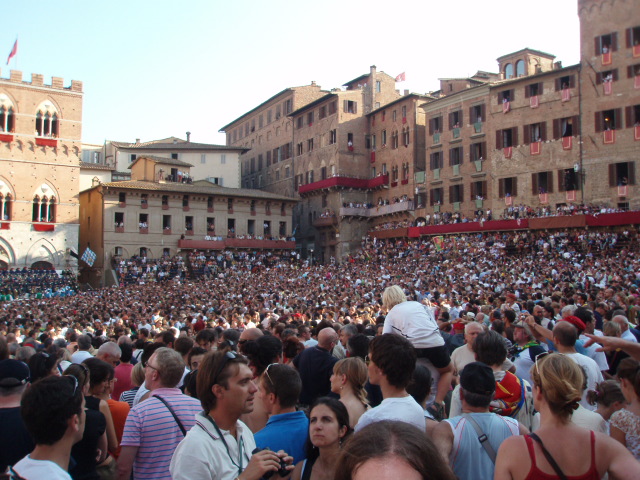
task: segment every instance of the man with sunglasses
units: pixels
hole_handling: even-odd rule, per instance
[[[72,480],[68,470],[72,446],[83,438],[85,422],[85,400],[76,378],[72,376],[49,376],[35,383],[26,391],[22,399],[22,415],[27,429],[35,442],[35,449],[10,469],[13,479],[22,479]]]
[[[209,479],[214,480],[257,480],[270,472],[279,471],[282,462],[286,462],[288,471],[292,469],[291,463],[292,458],[282,451],[276,453],[267,449],[254,452],[256,445],[252,432],[239,418],[243,414],[253,411],[257,387],[253,380],[253,375],[246,358],[232,351],[221,351],[215,353],[211,352],[206,355],[200,366],[197,379],[197,391],[203,411],[197,414],[195,426],[180,443],[173,456],[170,469],[173,480]]]

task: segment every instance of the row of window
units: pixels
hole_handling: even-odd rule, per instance
[[[52,137],[59,137],[59,116],[57,111],[53,105],[49,102],[44,102],[36,109],[35,122],[35,134],[39,136]],[[5,94],[0,94],[0,133],[5,132],[15,132],[15,108],[9,97]]]
[[[594,37],[594,49],[595,55],[599,55],[618,51],[619,48],[618,43],[618,32],[612,32]],[[626,49],[637,47],[640,43],[640,26],[628,28],[625,31]]]
[[[407,106],[403,105],[401,108],[401,117],[404,123],[407,117]],[[393,109],[391,117],[393,122],[397,122],[397,109]],[[383,123],[386,119],[386,109],[379,113],[381,120]],[[375,125],[377,118],[378,114],[374,114],[371,118],[372,118],[372,124]]]
[[[125,229],[125,216],[124,212],[114,212],[114,226],[116,233],[124,233]],[[148,233],[149,229],[153,230],[150,226],[150,219],[149,214],[138,214],[138,230],[143,233]],[[196,228],[196,224],[193,216],[184,216],[184,231],[192,234]],[[172,231],[173,219],[172,215],[163,215],[161,224],[163,233]],[[204,224],[207,234],[215,234],[216,221],[215,217],[206,217]],[[252,235],[256,234],[255,227],[256,221],[250,218],[247,222],[247,234]],[[264,235],[271,235],[271,229],[272,222],[269,220],[263,220],[263,231]],[[279,229],[280,235],[286,235],[286,226],[287,222],[279,222]],[[230,231],[235,230],[235,219],[227,219],[227,227]]]
[[[486,142],[479,142],[471,144],[469,147],[470,151],[470,161],[481,161],[487,158],[486,149]],[[449,149],[449,166],[453,166],[462,165],[464,162],[464,147],[462,146]],[[437,151],[430,154],[430,170],[442,169],[444,166],[444,151]]]
[[[32,222],[44,222],[55,223],[56,219],[57,201],[54,195],[48,199],[47,195],[41,198],[37,195],[33,198],[32,205]],[[11,194],[4,195],[0,194],[0,220],[5,221],[9,221],[13,220],[13,207],[14,201]]]
[[[486,118],[486,108],[484,103],[469,107],[469,118],[471,124],[482,123],[484,118]],[[452,130],[460,128],[464,125],[463,109],[459,109],[448,114],[448,130]],[[442,114],[434,117],[429,120],[429,135],[432,135],[440,133],[444,130],[444,124]]]
[[[125,192],[120,192],[118,197],[119,207],[126,207],[127,196]],[[161,195],[161,205],[165,208],[170,206],[170,195]],[[140,198],[140,203],[141,207],[146,208],[148,205],[148,194],[142,194]],[[185,208],[190,206],[190,195],[182,195],[182,207]],[[231,213],[233,212],[234,202],[234,198],[227,198],[227,211]],[[207,199],[207,208],[211,211],[214,207],[215,197],[209,196]],[[256,205],[256,200],[251,200],[250,205],[250,211],[255,213]],[[270,214],[271,211],[271,202],[265,202],[265,211]],[[281,213],[284,215],[286,211],[286,203],[282,202],[280,206]]]
[[[291,142],[266,152],[266,166],[267,168],[277,163],[291,158],[293,150],[293,143]],[[256,156],[245,162],[243,175],[248,173],[252,174],[256,172],[256,164],[258,172],[263,169],[265,157],[263,154],[259,154],[257,158],[257,165],[256,162]]]

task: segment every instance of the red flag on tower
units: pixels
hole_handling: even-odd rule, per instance
[[[402,73],[396,76],[395,78],[395,82],[401,82],[406,81],[406,74],[407,73],[403,72]]]
[[[18,44],[18,40],[17,38],[10,53],[7,60],[7,65],[8,65],[11,59],[17,54]]]

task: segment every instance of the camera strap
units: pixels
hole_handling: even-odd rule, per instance
[[[225,447],[229,459],[234,466],[238,468],[238,473],[240,474],[243,472],[242,461],[244,442],[242,435],[240,435],[240,439],[238,441],[238,462],[236,463],[232,458],[228,444],[226,441],[222,432],[213,419],[209,414],[205,417],[207,417],[214,427],[220,438]]]

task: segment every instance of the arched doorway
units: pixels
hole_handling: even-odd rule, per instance
[[[54,267],[52,263],[45,261],[36,261],[31,265],[30,269],[35,270],[54,270]]]
[[[2,260],[0,260],[0,270],[8,270],[9,268],[8,263]]]

